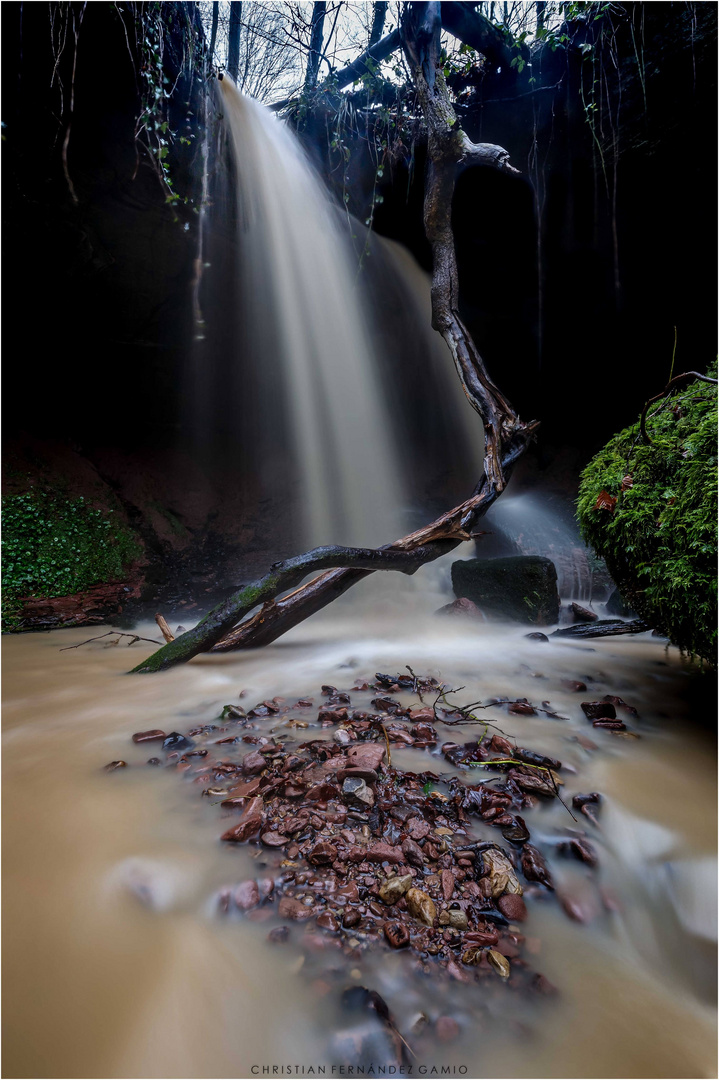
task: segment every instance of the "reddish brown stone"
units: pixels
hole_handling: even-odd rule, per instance
[[[319,841],[306,856],[308,862],[317,866],[325,866],[330,865],[337,859],[337,848],[331,843],[324,841]]]
[[[450,900],[453,894],[455,886],[455,878],[453,873],[447,869],[441,870],[441,885],[444,898],[447,902]]]
[[[262,755],[257,751],[252,751],[243,758],[242,765],[242,770],[247,774],[252,775],[260,772],[265,768],[267,763]]]
[[[258,885],[255,880],[248,880],[241,883],[235,891],[234,896],[235,903],[240,910],[246,911],[257,906],[260,902],[260,895]]]
[[[280,847],[285,845],[289,841],[288,837],[276,831],[268,830],[261,835],[261,840],[264,845],[271,847]]]
[[[375,863],[388,862],[392,864],[399,864],[403,862],[403,855],[400,849],[385,843],[378,842],[366,847],[350,847],[347,857],[350,862],[361,863]]]
[[[323,928],[334,932],[339,929],[339,923],[335,916],[331,912],[325,911],[318,916],[316,920],[317,925]]]
[[[412,840],[417,841],[422,839],[429,835],[431,828],[429,824],[424,819],[417,817],[413,817],[407,823],[407,828],[409,836]]]
[[[377,771],[385,756],[385,746],[378,743],[360,743],[349,748],[347,752],[347,756],[349,767],[358,768],[365,768]]]
[[[407,838],[402,842],[401,849],[408,863],[420,869],[424,864],[424,855],[422,849],[414,840]]]
[[[406,926],[400,922],[393,921],[385,923],[383,928],[385,937],[391,947],[396,948],[403,948],[409,945],[410,941],[410,935]]]
[[[167,737],[165,732],[159,729],[150,730],[133,734],[132,739],[133,743],[140,743],[163,740]]]
[[[497,905],[502,914],[511,922],[518,922],[525,921],[527,917],[527,912],[526,905],[523,899],[520,895],[507,893],[498,898]]]
[[[261,813],[247,814],[240,823],[227,831],[222,836],[220,840],[234,842],[244,842],[258,832],[262,824],[262,817]]]
[[[289,897],[283,897],[279,903],[278,910],[280,918],[285,918],[297,921],[303,921],[312,917],[316,914],[316,910],[313,906],[305,905],[300,901]]]

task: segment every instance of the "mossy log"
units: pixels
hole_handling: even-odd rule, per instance
[[[352,548],[337,546],[319,547],[301,555],[273,564],[267,574],[256,582],[243,587],[207,614],[194,628],[171,641],[134,668],[132,673],[148,673],[167,669],[210,649],[218,642],[247,614],[259,604],[270,604],[279,593],[297,586],[308,574],[331,567],[352,567],[355,573],[392,570],[411,575],[421,566],[438,558],[455,546],[456,541],[438,539],[408,551],[389,548],[377,549]]]

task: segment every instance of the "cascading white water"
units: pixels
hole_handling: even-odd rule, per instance
[[[392,444],[392,429],[366,328],[361,299],[355,284],[356,269],[340,215],[296,137],[263,106],[240,94],[228,76],[221,83],[226,119],[236,160],[244,334],[255,362],[275,364],[283,385],[277,395],[286,397],[305,518],[306,543],[379,544],[402,534],[401,481],[396,448]]]
[[[593,578],[589,552],[580,539],[577,527],[539,496],[526,492],[515,495],[510,492],[492,507],[485,521],[486,527],[499,533],[508,543],[507,554],[545,555],[554,562],[557,572],[559,593],[564,599],[592,600]]]

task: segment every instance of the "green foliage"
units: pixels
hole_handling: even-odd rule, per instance
[[[2,521],[3,587],[2,605],[3,627],[6,631],[20,628],[20,598],[32,596],[66,596],[99,583],[121,578],[126,567],[142,553],[132,532],[101,510],[93,508],[81,497],[74,499],[64,497],[57,493],[34,489],[24,494],[4,496],[2,500]]]
[[[717,387],[696,380],[655,405],[645,424],[652,443],[644,443],[637,423],[617,434],[593,459],[582,473],[577,515],[585,540],[603,557],[626,598],[643,618],[668,636],[681,650],[715,663],[717,628]],[[614,511],[595,507],[602,491],[617,499]],[[630,474],[633,486],[622,493],[622,480]]]

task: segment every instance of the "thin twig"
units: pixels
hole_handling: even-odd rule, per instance
[[[118,639],[118,643],[120,637],[125,636],[130,637],[132,640],[128,643],[128,647],[138,641],[145,641],[157,645],[162,644],[156,640],[143,637],[132,633],[116,631],[109,631],[104,634],[91,638],[72,646],[64,647],[58,651],[66,651],[78,648],[97,640],[103,639],[109,636],[113,636],[117,635]]]

